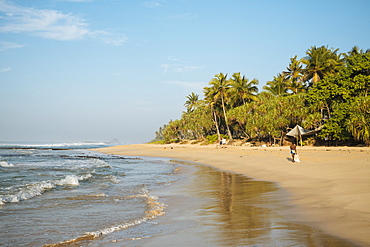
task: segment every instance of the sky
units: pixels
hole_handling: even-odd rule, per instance
[[[171,120],[179,119],[185,108],[186,97],[193,92],[203,97],[203,89],[216,74],[222,73],[230,75],[238,71],[250,79],[259,79],[259,90],[277,74],[283,71],[296,54],[301,59],[311,46],[327,46],[346,53],[355,45],[365,50],[370,48],[370,0],[278,0],[70,0],[0,0],[0,142],[19,142],[23,141],[58,142],[109,141],[116,138],[122,143],[145,143],[155,138],[155,131]]]

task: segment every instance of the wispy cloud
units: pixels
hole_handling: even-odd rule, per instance
[[[5,33],[28,33],[32,35],[44,38],[64,41],[65,40],[77,40],[87,38],[85,37],[99,38],[105,43],[113,45],[120,45],[127,40],[122,36],[124,35],[111,33],[104,31],[93,31],[89,29],[88,24],[85,20],[77,16],[75,16],[70,13],[66,14],[56,10],[45,9],[41,10],[22,6],[14,4],[5,0],[0,0],[0,12],[6,14],[2,16],[3,22],[0,26],[0,32]]]
[[[157,1],[148,1],[143,3],[142,3],[145,7],[154,8],[160,7],[164,7],[165,6]]]
[[[163,73],[166,73],[170,71],[172,72],[181,73],[188,72],[201,69],[204,68],[200,66],[188,65],[184,65],[184,62],[172,56],[168,56],[167,59],[169,63],[165,63],[158,65],[163,68]]]
[[[168,56],[168,58],[166,59],[173,61],[179,62],[181,60],[179,59],[178,59],[172,56]]]
[[[167,73],[169,68],[172,66],[168,64],[160,64],[160,68],[161,66],[164,70],[163,73]]]
[[[199,18],[197,14],[187,13],[183,13],[185,14],[167,15],[168,16],[159,15],[161,16],[146,15],[146,17],[156,20],[170,21],[183,20],[191,20]]]
[[[58,2],[93,2],[93,0],[58,0]]]
[[[93,31],[88,33],[88,35],[93,38],[96,38],[100,40],[104,43],[110,45],[119,46],[126,42],[127,40],[126,36],[122,34],[118,33],[113,33],[105,31]]]
[[[0,51],[4,51],[8,50],[13,49],[21,48],[25,46],[24,44],[18,44],[11,42],[0,42]]]
[[[9,67],[5,68],[0,68],[0,73],[6,72],[11,70],[11,68]]]
[[[185,88],[197,91],[202,91],[203,87],[207,84],[203,82],[195,82],[177,81],[167,81],[163,84],[179,86]]]
[[[179,73],[189,72],[195,70],[202,68],[198,66],[180,66],[182,67],[178,67],[174,70]]]

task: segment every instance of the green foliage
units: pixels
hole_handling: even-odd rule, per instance
[[[368,145],[370,145],[370,96],[363,96],[361,97],[357,97],[350,105],[351,110],[349,116],[345,121],[346,128],[353,136],[357,140],[365,142]]]
[[[166,144],[168,143],[164,140],[160,140],[158,141],[152,141],[149,143],[154,144]]]
[[[347,140],[351,138],[368,143],[370,139],[369,134],[369,116],[364,107],[368,104],[368,90],[370,83],[370,54],[357,54],[347,58],[347,64],[337,74],[328,76],[314,85],[310,90],[308,94],[309,101],[313,104],[320,104],[327,110],[329,118],[319,136],[323,138],[328,137],[333,140]]]
[[[176,139],[207,140],[208,143],[214,143],[224,136],[231,140],[235,137],[267,139],[284,137],[288,129],[298,124],[307,129],[322,129],[317,136],[305,140],[313,144],[319,139],[329,138],[330,140],[363,142],[370,146],[370,101],[369,97],[370,81],[370,50],[365,52],[355,47],[347,54],[338,53],[338,49],[314,46],[307,50],[306,57],[299,59],[295,56],[290,59],[290,63],[286,70],[276,76],[263,87],[264,91],[257,94],[257,79],[250,80],[238,73],[234,73],[230,79],[223,73],[217,74],[204,89],[204,100],[199,99],[199,95],[192,93],[188,95],[185,104],[186,110],[179,120],[171,121],[157,131],[155,140],[167,142]]]
[[[206,138],[208,144],[213,144],[217,142],[219,142],[218,135],[216,134],[212,135],[208,135]],[[221,134],[221,138],[228,139],[228,136],[226,135]]]

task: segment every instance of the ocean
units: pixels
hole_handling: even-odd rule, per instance
[[[67,144],[41,144],[37,145],[27,144],[0,144],[0,245],[11,246],[41,246],[49,244],[73,244],[80,245],[89,244],[94,239],[150,221],[164,214],[165,206],[152,191],[168,185],[180,177],[173,175],[178,164],[162,160],[106,155],[90,151],[86,149],[107,146],[103,143],[69,143]],[[140,238],[136,233],[131,231],[127,238],[131,239]]]
[[[241,175],[223,172],[208,166],[163,158],[108,155],[88,150],[93,148],[109,146],[104,143],[16,144],[0,144],[0,246],[185,246],[192,245],[203,246],[356,246],[355,244],[304,225],[292,222],[279,212],[289,209],[283,198],[288,195],[273,182],[257,181]]]

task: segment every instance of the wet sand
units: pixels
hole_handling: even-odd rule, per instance
[[[129,145],[98,149],[96,151],[112,154],[135,156],[167,157],[210,165],[225,171],[242,174],[260,181],[270,181],[275,182],[288,193],[284,195],[291,206],[278,209],[280,213],[294,222],[321,230],[326,233],[350,240],[363,246],[370,246],[370,148],[353,148],[343,147],[339,148],[327,147],[297,147],[302,163],[291,163],[288,147],[262,148],[238,147],[228,146],[222,149],[212,145],[207,146],[187,145],[159,145],[141,144],[139,145]]]

